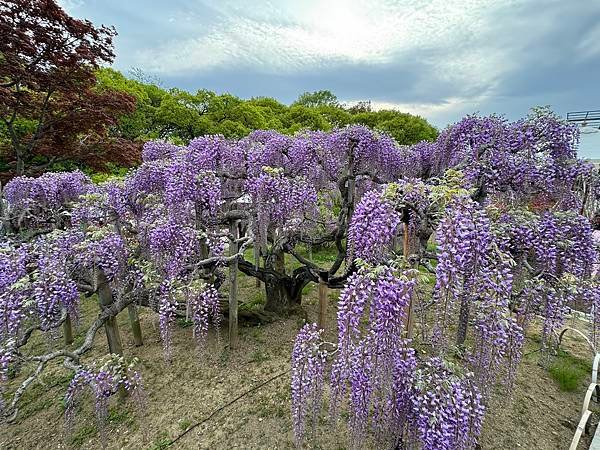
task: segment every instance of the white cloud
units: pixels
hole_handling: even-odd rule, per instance
[[[138,50],[134,64],[150,71],[164,74],[201,73],[229,67],[248,68],[268,74],[281,74],[323,70],[341,64],[383,65],[400,61],[405,57],[420,58],[438,72],[440,79],[465,80],[476,85],[490,85],[500,72],[508,69],[508,62],[502,52],[497,53],[463,48],[481,39],[493,24],[495,12],[500,8],[510,8],[517,0],[499,2],[492,0],[406,0],[402,1],[366,0],[340,0],[291,2],[255,2],[250,9],[238,1],[205,0],[204,6],[218,13],[219,20],[211,26],[184,40],[171,40],[156,48]],[[427,60],[428,54],[447,50],[449,58]]]
[[[577,47],[577,50],[581,57],[585,59],[597,57],[600,53],[600,23],[594,27],[590,29],[581,41]]]
[[[391,109],[406,112],[426,118],[432,123],[439,126],[444,126],[455,117],[459,117],[463,115],[477,112],[479,105],[483,105],[490,98],[486,95],[481,95],[474,98],[453,97],[434,103],[413,103],[372,101],[371,104],[374,110]],[[356,102],[346,102],[351,105]]]
[[[451,113],[463,107],[467,101],[467,99],[457,98],[451,98],[439,103],[406,103],[384,102],[373,101],[371,102],[373,109],[377,110],[392,109],[426,117],[430,117],[439,114],[444,114]]]
[[[78,9],[84,6],[85,3],[84,0],[58,0],[57,3],[67,12],[71,14],[72,14]]]

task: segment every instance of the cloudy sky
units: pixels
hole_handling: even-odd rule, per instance
[[[241,97],[270,96],[288,104],[304,91],[330,89],[344,102],[370,99],[376,107],[390,107],[422,115],[441,129],[468,113],[501,113],[511,120],[525,115],[531,106],[551,105],[558,114],[565,115],[568,111],[600,109],[600,0],[208,0],[145,1],[141,0],[60,0],[61,5],[72,15],[117,27],[115,68],[126,72],[135,66],[159,78],[166,87],[179,87],[194,91],[200,88],[232,93]],[[600,158],[600,133],[582,135],[581,154]]]

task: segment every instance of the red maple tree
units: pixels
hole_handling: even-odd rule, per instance
[[[132,112],[135,107],[135,98],[127,94],[111,90],[98,90],[94,70],[114,60],[113,39],[116,34],[115,28],[103,26],[96,27],[90,21],[72,18],[52,0],[0,0],[0,133],[6,137],[0,141],[0,157],[10,166],[10,175],[35,174],[58,162],[71,161],[101,168],[108,162],[129,165],[138,160],[139,144],[119,137],[116,126],[121,115]]]

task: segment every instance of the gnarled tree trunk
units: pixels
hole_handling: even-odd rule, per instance
[[[280,277],[267,274],[265,281],[266,302],[265,307],[265,311],[273,312],[279,314],[288,314],[298,309],[301,303],[302,297],[302,289],[306,284],[295,280],[289,277]]]

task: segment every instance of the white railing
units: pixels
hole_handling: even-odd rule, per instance
[[[565,333],[568,331],[573,331],[580,335],[588,344],[595,356],[592,367],[592,374],[591,381],[585,395],[582,407],[581,417],[575,433],[570,445],[569,450],[576,450],[583,434],[589,432],[589,420],[592,413],[589,409],[589,404],[593,398],[596,402],[600,401],[598,394],[599,387],[598,382],[598,368],[600,364],[600,353],[597,352],[595,347],[589,339],[580,331],[574,328],[567,327],[560,333],[558,341],[559,347]]]

